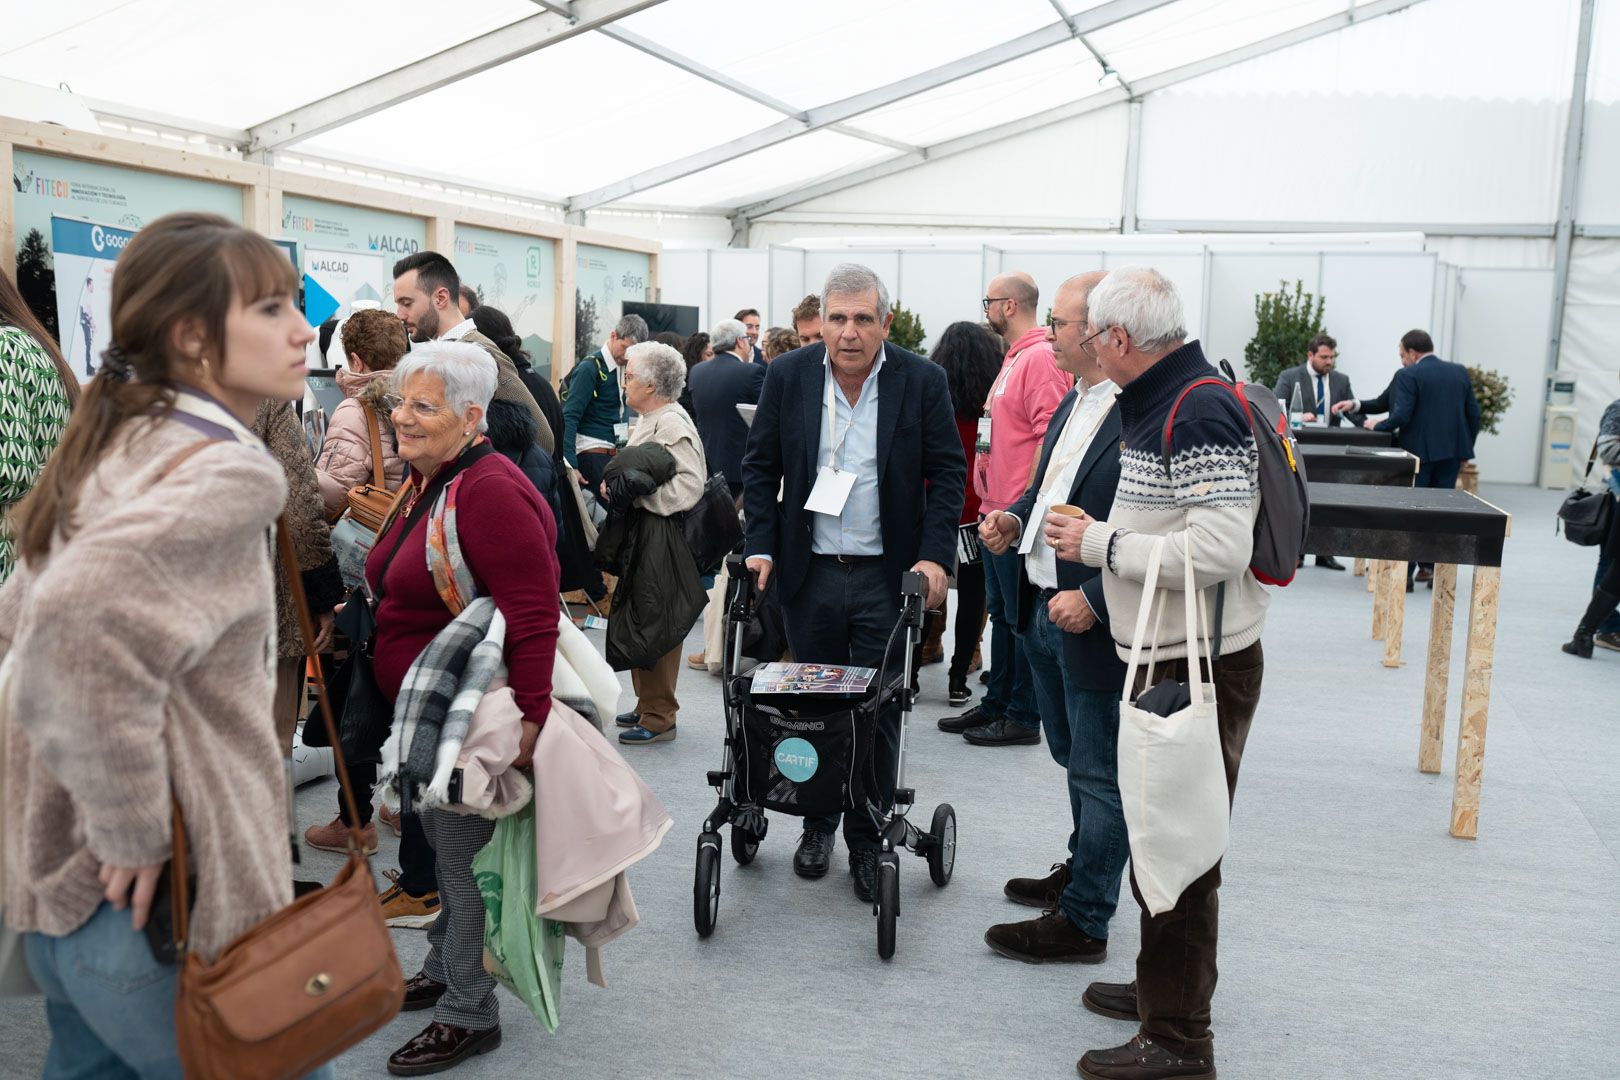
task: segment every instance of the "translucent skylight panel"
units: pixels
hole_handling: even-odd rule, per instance
[[[928,145],[1018,119],[1097,93],[1116,84],[1105,76],[1089,52],[1077,42],[1067,42],[850,120],[848,127],[916,145]]]
[[[1183,0],[1089,34],[1088,40],[1127,81],[1179,67],[1265,38],[1347,10],[1346,0]]]
[[[896,156],[894,149],[822,129],[734,160],[727,163],[632,196],[624,201],[660,206],[729,208],[770,198],[787,191],[809,186],[840,172]]]
[[[485,72],[298,144],[311,153],[340,159],[348,155],[497,186],[575,195],[764,127],[781,115],[604,37],[591,33]]]
[[[193,0],[54,0],[44,3],[5,4],[0,42],[0,75],[51,87],[66,84],[74,93],[216,125],[244,128],[538,12],[529,0],[459,0],[450,16],[441,0],[398,0],[386,8],[321,0],[279,0],[272,5],[229,2],[200,4]]]
[[[926,71],[1059,21],[1048,0],[816,0],[796,3],[753,0],[670,0],[623,20],[621,26],[713,68],[721,74],[802,109],[834,101]]]

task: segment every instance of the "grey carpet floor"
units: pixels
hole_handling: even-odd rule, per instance
[[[1213,1006],[1219,1068],[1225,1078],[1608,1077],[1620,1075],[1610,1046],[1620,1010],[1620,935],[1613,915],[1620,909],[1620,653],[1583,662],[1558,652],[1589,592],[1595,556],[1552,535],[1558,493],[1489,486],[1484,495],[1516,516],[1504,571],[1480,830],[1472,843],[1447,835],[1465,631],[1458,618],[1444,774],[1426,777],[1415,770],[1429,593],[1409,598],[1402,669],[1382,668],[1382,645],[1369,639],[1370,599],[1360,579],[1307,566],[1292,587],[1274,591],[1264,644],[1269,664],[1239,787],[1222,896],[1221,979]],[[925,668],[911,746],[920,823],[941,800],[959,812],[960,850],[954,882],[936,890],[921,860],[905,857],[898,953],[889,964],[876,959],[874,918],[850,893],[841,844],[826,880],[802,882],[790,872],[798,822],[778,817],[753,866],[725,862],[719,928],[706,942],[692,932],[692,870],[696,832],[713,799],[703,772],[718,765],[722,726],[717,679],[683,670],[678,740],[628,752],[677,822],[660,850],[631,873],[643,925],[605,951],[608,988],[587,985],[581,952],[569,953],[559,1033],[547,1036],[515,999],[502,995],[505,1046],[456,1070],[463,1077],[1071,1077],[1081,1051],[1125,1041],[1133,1027],[1084,1012],[1077,999],[1088,979],[1129,980],[1138,942],[1137,914],[1126,889],[1103,965],[1030,967],[992,955],[981,941],[987,925],[1032,914],[1000,896],[1007,876],[1042,872],[1061,855],[1068,827],[1062,778],[1044,746],[977,750],[933,727],[944,708],[945,670]],[[0,1003],[0,1075],[35,1076],[48,1038],[37,1003]],[[381,1077],[387,1055],[425,1023],[425,1014],[405,1015],[338,1062],[339,1077]],[[331,817],[336,787],[329,781],[302,788],[298,807],[305,823]],[[395,932],[403,966],[414,972],[426,949],[421,931]],[[305,873],[331,873],[337,857],[317,854]],[[394,839],[385,832],[379,867],[394,866]],[[1466,569],[1457,610],[1466,611]]]

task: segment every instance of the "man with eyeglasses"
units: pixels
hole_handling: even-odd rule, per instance
[[[1304,405],[1303,420],[1307,423],[1339,427],[1348,413],[1352,423],[1360,423],[1360,417],[1356,410],[1357,404],[1348,376],[1336,369],[1337,341],[1328,334],[1319,332],[1308,342],[1306,362],[1298,366],[1283,370],[1273,390],[1287,411],[1297,390]],[[1345,565],[1330,555],[1317,555],[1315,559],[1315,566],[1337,571],[1345,570]],[[1349,409],[1341,407],[1348,401]]]
[[[1008,272],[993,278],[981,305],[991,327],[1008,346],[1003,365],[984,404],[971,479],[985,515],[1005,510],[1024,495],[1052,413],[1074,384],[1073,376],[1059,369],[1038,312],[1039,291],[1032,277],[1024,272]],[[940,730],[961,734],[971,746],[1001,746],[1039,743],[1041,718],[1035,708],[1029,667],[1015,629],[1022,558],[1015,552],[986,551],[983,556],[991,639],[990,671],[985,696],[964,714],[939,720]]]

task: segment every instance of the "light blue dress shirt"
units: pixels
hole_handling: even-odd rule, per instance
[[[841,515],[814,514],[811,552],[826,555],[874,556],[883,554],[880,519],[878,463],[877,459],[879,398],[878,375],[885,361],[886,349],[882,347],[853,407],[832,376],[830,358],[824,362],[824,374],[817,468],[834,465],[841,471],[853,473],[857,476]],[[830,387],[834,419],[829,433],[828,401]]]

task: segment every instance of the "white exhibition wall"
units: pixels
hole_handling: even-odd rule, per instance
[[[1134,236],[998,237],[994,245],[955,240],[908,247],[903,241],[809,242],[760,250],[667,251],[662,255],[661,300],[698,306],[705,327],[743,307],[761,308],[766,326],[790,325],[791,309],[808,293],[819,291],[829,269],[843,260],[863,261],[883,277],[893,296],[918,315],[927,331],[926,348],[953,320],[981,320],[980,297],[995,274],[1014,269],[1031,273],[1041,291],[1043,313],[1061,280],[1088,269],[1150,264],[1165,273],[1181,291],[1190,335],[1200,338],[1211,360],[1229,359],[1241,375],[1245,345],[1255,332],[1255,296],[1300,281],[1308,292],[1325,298],[1324,325],[1339,341],[1340,365],[1361,397],[1384,391],[1397,368],[1397,341],[1408,329],[1429,328],[1443,357],[1500,371],[1515,388],[1515,399],[1498,435],[1480,439],[1480,468],[1495,481],[1533,483],[1539,446],[1546,330],[1550,316],[1552,273],[1547,268],[1480,269],[1449,266],[1412,233],[1313,237]],[[1593,328],[1610,325],[1611,340],[1620,339],[1620,308],[1591,304]],[[1620,242],[1612,243],[1609,258],[1620,272]],[[1601,412],[1596,381],[1590,380],[1593,406]],[[1580,304],[1582,280],[1577,282],[1571,299]]]

